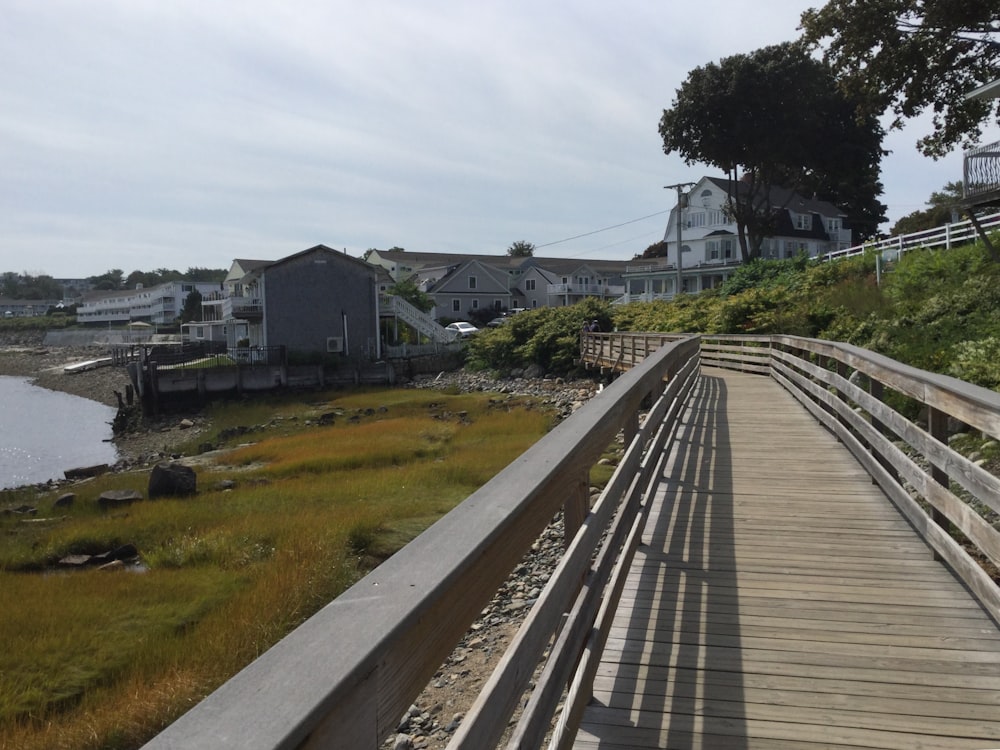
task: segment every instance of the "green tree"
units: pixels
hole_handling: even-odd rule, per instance
[[[947,183],[942,190],[933,192],[927,202],[928,208],[913,212],[899,219],[890,231],[892,235],[908,234],[942,226],[953,221],[953,212],[962,199],[963,195],[963,185],[961,181]]]
[[[532,243],[522,240],[518,240],[511,244],[507,250],[507,255],[511,257],[531,257],[534,255],[535,247]]]
[[[681,86],[670,109],[664,110],[659,127],[665,154],[678,153],[688,164],[705,163],[724,170],[729,179],[729,212],[737,227],[743,261],[759,257],[762,240],[773,234],[777,217],[772,187],[781,187],[815,196],[852,210],[852,218],[877,226],[885,207],[876,200],[882,189],[878,177],[884,132],[874,116],[857,118],[855,105],[840,92],[828,66],[810,56],[802,44],[785,43],[722,59],[691,71]]]
[[[202,295],[196,288],[188,293],[185,299],[182,311],[179,317],[181,323],[192,322],[200,322],[202,319]]]
[[[123,289],[125,280],[123,271],[120,269],[111,269],[100,275],[89,277],[88,280],[96,290],[105,291],[110,291]]]
[[[661,257],[667,257],[668,242],[661,240],[647,247],[645,251],[641,255],[637,256],[637,259],[649,259]]]
[[[428,312],[434,307],[434,303],[433,299],[419,288],[413,279],[407,279],[397,282],[386,290],[388,294],[400,297],[423,312]]]
[[[800,18],[805,43],[823,49],[825,60],[831,65],[846,93],[861,105],[862,114],[878,116],[890,111],[894,118],[890,127],[899,129],[904,122],[924,112],[932,113],[933,132],[917,141],[918,148],[924,154],[938,159],[957,145],[971,146],[981,138],[981,125],[989,119],[1000,120],[1000,101],[966,100],[966,93],[997,78],[1000,59],[1000,28],[997,0],[829,0],[822,8],[807,10]]]
[[[196,282],[220,282],[224,280],[228,273],[227,269],[213,269],[198,267],[189,267],[183,275],[184,280]]]
[[[20,287],[20,276],[15,272],[8,271],[3,273],[2,280],[0,280],[0,296],[14,299],[18,298]]]

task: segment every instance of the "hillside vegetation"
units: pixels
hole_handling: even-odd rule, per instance
[[[666,301],[617,305],[592,300],[570,307],[540,309],[518,314],[502,327],[484,332],[471,342],[469,366],[505,371],[537,363],[554,375],[572,369],[582,324],[597,318],[602,330],[680,332],[719,334],[788,334],[842,341],[857,345],[919,368],[946,374],[992,389],[1000,389],[1000,270],[978,243],[949,250],[913,250],[900,260],[883,266],[879,284],[874,255],[824,263],[809,260],[757,261],[743,266],[719,289]]]

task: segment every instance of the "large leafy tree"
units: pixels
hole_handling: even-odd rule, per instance
[[[512,243],[507,250],[507,255],[511,257],[530,257],[534,255],[535,248],[534,244],[523,240],[519,240]]]
[[[111,269],[102,274],[88,278],[88,281],[92,284],[94,289],[104,291],[119,290],[124,287],[125,277],[122,269]]]
[[[1000,121],[1000,101],[966,100],[965,94],[1000,77],[1000,11],[996,0],[829,0],[822,8],[805,11],[801,20],[804,42],[823,48],[825,60],[831,65],[845,91],[862,105],[862,113],[878,115],[891,111],[893,129],[923,112],[931,112],[934,131],[919,140],[917,146],[923,154],[937,158],[944,155],[957,145],[968,147],[978,142],[984,121]]]
[[[665,153],[678,153],[689,164],[700,162],[724,170],[729,179],[729,210],[737,228],[743,260],[759,257],[762,240],[773,233],[777,217],[771,187],[783,187],[827,200],[845,209],[854,220],[874,229],[882,219],[885,208],[876,198],[883,190],[878,178],[884,132],[874,116],[857,116],[856,104],[839,90],[828,66],[810,56],[802,43],[786,43],[723,59],[692,70],[677,92],[671,108],[664,111],[659,127]]]

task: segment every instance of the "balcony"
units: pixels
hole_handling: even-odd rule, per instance
[[[234,297],[230,298],[232,317],[239,319],[257,322],[261,322],[263,315],[263,302],[261,298],[247,297]]]
[[[968,206],[990,205],[1000,203],[1000,142],[974,148],[964,154],[963,202]]]
[[[551,284],[547,285],[547,294],[552,295],[578,297],[617,297],[624,293],[625,285],[580,284],[568,283],[570,284]]]

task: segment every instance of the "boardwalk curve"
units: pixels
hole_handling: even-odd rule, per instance
[[[574,747],[579,748],[987,748],[1000,747],[1000,635],[994,622],[931,552],[848,451],[773,379],[705,368],[650,505],[642,543],[635,556]]]

